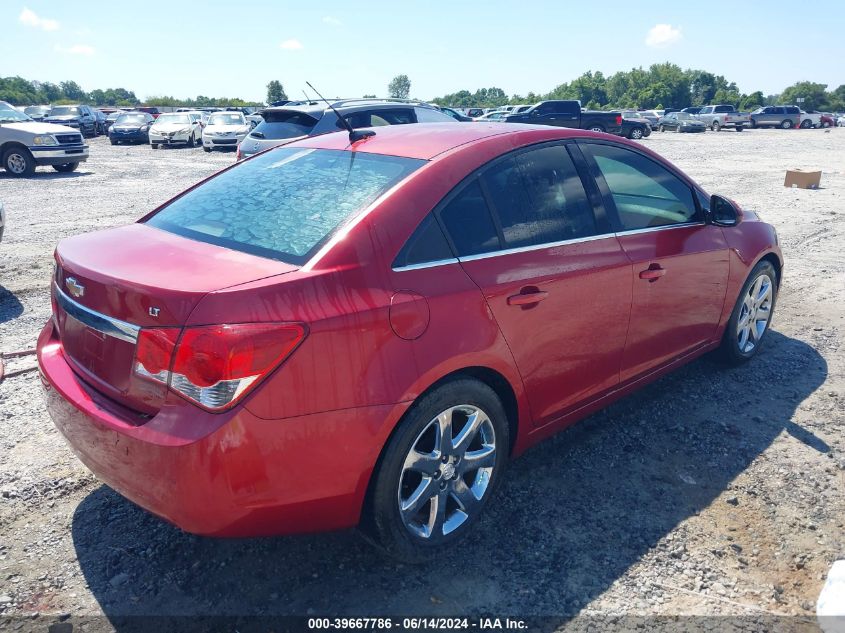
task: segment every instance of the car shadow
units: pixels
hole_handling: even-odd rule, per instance
[[[746,365],[728,369],[709,357],[702,358],[550,439],[513,462],[497,498],[470,536],[457,547],[417,567],[388,560],[352,532],[280,538],[221,540],[192,536],[165,524],[103,486],[90,493],[77,507],[72,522],[73,540],[84,577],[107,617],[118,631],[132,631],[138,616],[164,616],[411,615],[503,614],[521,616],[573,616],[601,594],[680,523],[709,505],[784,431],[821,453],[830,450],[822,440],[790,421],[798,405],[825,381],[828,366],[815,348],[771,330],[761,355]]]
[[[23,180],[42,179],[46,180],[57,179],[69,179],[85,177],[94,174],[90,171],[58,172],[49,167],[38,167],[32,176],[22,177],[11,176],[6,172],[0,169],[0,180]]]
[[[20,316],[24,310],[24,306],[20,301],[11,291],[0,285],[0,323],[10,321]]]

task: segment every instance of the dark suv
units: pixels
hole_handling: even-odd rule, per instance
[[[779,127],[783,129],[790,129],[796,127],[800,124],[800,109],[796,106],[781,105],[777,106],[770,106],[759,108],[750,114],[752,128],[763,127]]]
[[[333,110],[323,102],[311,101],[297,101],[278,107],[270,107],[261,111],[262,121],[244,139],[238,148],[237,159],[242,159],[269,148],[301,138],[345,129]],[[354,129],[402,124],[457,122],[454,118],[425,103],[407,100],[371,99],[346,99],[332,101],[331,105]]]
[[[98,135],[101,127],[94,109],[87,105],[80,104],[76,105],[63,105],[53,106],[48,115],[42,120],[46,123],[50,123],[62,125],[78,129],[83,136],[89,136],[93,137]]]

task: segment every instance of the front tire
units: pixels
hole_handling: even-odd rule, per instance
[[[760,262],[753,268],[741,290],[724,335],[720,349],[722,357],[729,363],[734,365],[744,363],[756,355],[769,329],[777,298],[777,274],[773,265],[768,260]]]
[[[155,150],[159,148],[158,144],[152,143],[150,145],[151,149]]]
[[[800,128],[803,129],[808,129],[812,127],[812,123],[808,118],[800,123]]]
[[[34,174],[36,166],[34,159],[29,151],[22,148],[14,147],[5,152],[2,158],[2,163],[3,167],[7,173],[14,177],[28,177]]]
[[[664,125],[660,124],[658,127],[658,131],[662,133],[665,132],[665,129]]]
[[[206,152],[211,152],[212,150],[212,148],[207,146],[203,146],[203,150]]]
[[[460,378],[432,390],[412,406],[389,441],[375,477],[369,504],[369,527],[375,539],[390,555],[408,562],[422,562],[440,554],[441,549],[465,536],[478,519],[502,478],[510,447],[509,427],[504,407],[496,394],[488,385],[472,379]]]
[[[53,165],[53,169],[58,172],[65,173],[74,172],[77,168],[80,162],[73,162],[57,165]]]

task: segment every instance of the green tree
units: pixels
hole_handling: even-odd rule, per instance
[[[795,105],[798,98],[803,98],[804,102],[799,105],[806,111],[826,109],[828,104],[828,94],[826,91],[827,85],[805,81],[801,81],[785,89],[780,97],[781,103]]]
[[[756,92],[743,96],[740,102],[739,109],[742,111],[751,111],[757,109],[765,104],[765,97],[761,91],[756,91]]]
[[[288,98],[281,83],[277,80],[271,80],[267,85],[267,103],[269,104],[278,101],[287,100]]]
[[[845,110],[845,84],[839,86],[834,90],[828,93],[828,100],[829,108],[834,111],[840,111]]]
[[[63,94],[63,98],[72,101],[86,101],[88,97],[86,92],[74,81],[66,81],[60,83],[60,87]]]
[[[407,75],[401,74],[393,78],[388,85],[388,94],[390,98],[407,99],[410,94],[411,82]]]

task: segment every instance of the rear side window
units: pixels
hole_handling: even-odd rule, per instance
[[[500,242],[487,205],[478,181],[474,180],[467,186],[440,211],[440,217],[455,247],[458,256],[466,256],[494,251],[500,249]]]
[[[514,248],[562,241],[595,235],[596,227],[593,213],[574,165],[565,147],[559,145],[544,147],[523,152],[491,167],[483,176],[490,198],[500,222],[506,248]]]
[[[434,216],[429,214],[420,224],[400,252],[393,264],[393,268],[440,261],[454,258],[453,254],[443,233]]]
[[[351,125],[354,129],[372,127],[415,123],[414,115],[412,109],[380,109],[382,110],[363,111],[350,114],[344,117]],[[343,125],[338,120],[336,124],[338,128],[343,128]]]
[[[415,110],[417,123],[427,123],[454,122],[454,119],[450,115],[432,108],[416,107]]]
[[[289,113],[275,113],[267,115],[267,119],[257,125],[252,132],[251,137],[275,140],[300,137],[308,135],[317,123],[317,119],[299,111]]]
[[[423,160],[356,152],[317,149],[279,148],[237,165],[178,198],[147,220],[147,224],[188,238],[295,264],[304,264],[335,230],[354,217],[388,189],[424,164]]]
[[[695,221],[697,212],[691,188],[679,178],[657,163],[636,152],[616,146],[588,143],[582,143],[581,147],[587,155],[591,156],[598,166],[610,191],[622,230],[632,230],[670,225]]]

